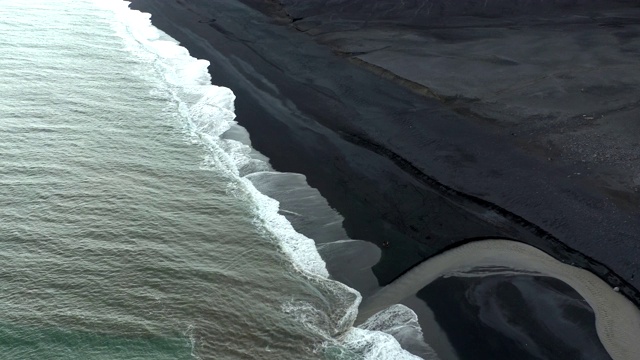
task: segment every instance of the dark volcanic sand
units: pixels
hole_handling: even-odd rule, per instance
[[[330,43],[326,38],[311,37],[286,24],[288,14],[276,6],[263,6],[261,10],[283,15],[278,21],[235,0],[135,0],[131,7],[152,13],[154,24],[182,43],[196,57],[210,60],[213,84],[229,87],[236,95],[237,121],[249,131],[254,147],[270,158],[274,169],[305,174],[310,185],[317,188],[345,218],[344,226],[351,237],[379,244],[390,241],[374,271],[382,286],[426,258],[458,244],[478,238],[509,238],[527,242],[566,262],[589,269],[638,302],[640,252],[637,196],[618,173],[605,173],[606,166],[592,161],[589,173],[584,162],[553,160],[535,141],[560,134],[560,127],[572,125],[565,119],[549,121],[549,131],[531,135],[526,110],[539,107],[532,100],[515,109],[514,90],[505,91],[513,96],[499,101],[469,101],[485,84],[492,89],[498,81],[485,72],[495,68],[476,65],[486,63],[510,66],[510,59],[480,57],[472,68],[455,76],[432,76],[437,84],[451,84],[452,93],[462,92],[460,98],[441,95],[423,87],[430,74],[452,73],[450,61],[433,62],[416,73],[417,78],[405,83],[379,68],[380,76],[330,48],[313,40]],[[387,12],[379,27],[402,30],[402,36],[389,38],[389,32],[367,32],[366,37],[415,46],[389,55],[401,69],[412,69],[415,51],[424,44],[407,34],[406,12]],[[368,14],[355,6],[339,8],[340,17],[350,16],[354,21],[329,24],[326,17],[314,21],[329,33],[340,31],[339,38],[351,47],[347,30]],[[441,26],[437,36],[446,40],[439,46],[462,43],[475,34]],[[476,26],[504,31],[532,19],[519,17],[487,27],[489,16],[471,18]],[[560,46],[544,53],[548,67],[581,50]],[[554,103],[559,112],[570,114],[583,111],[575,102],[559,100]],[[619,89],[598,85],[597,75],[591,81],[597,98]],[[545,92],[534,87],[530,91],[549,103],[562,90]],[[537,15],[544,19],[559,15],[553,6]],[[523,41],[516,36],[498,45],[507,48]],[[464,46],[437,49],[453,52],[452,59],[464,50]],[[484,73],[477,83],[467,79],[476,71]],[[630,136],[621,119],[615,130]],[[623,108],[632,114],[638,108],[623,102]],[[604,184],[608,182],[620,184],[612,193]],[[579,27],[573,30],[578,38],[587,31]],[[634,151],[634,147],[619,141],[624,150]],[[354,31],[354,39],[360,42],[362,34]],[[295,18],[296,27],[306,23]],[[537,39],[539,53],[545,49]],[[468,15],[455,21],[470,21]],[[610,134],[596,128],[593,133]]]
[[[426,287],[418,293],[418,297],[425,300],[434,313],[439,326],[449,335],[450,342],[462,359],[491,360],[566,359],[579,360],[610,359],[593,326],[595,320],[591,309],[575,291],[567,285],[553,278],[526,276],[497,276],[477,278],[441,278]]]

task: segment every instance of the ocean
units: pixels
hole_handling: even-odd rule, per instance
[[[348,238],[340,216],[302,174],[277,172],[268,158],[251,147],[251,135],[235,121],[235,95],[232,89],[212,85],[211,74],[221,70],[191,56],[186,48],[151,24],[150,15],[129,9],[125,0],[0,1],[0,250],[0,359],[328,359],[449,359],[507,357],[506,346],[535,358],[551,358],[564,350],[567,358],[635,359],[639,353],[640,310],[620,292],[588,271],[560,262],[540,250],[519,242],[495,239],[471,242],[446,251],[416,265],[381,289],[372,269],[384,255],[373,243]]]
[[[357,291],[331,279],[325,263],[334,255],[365,247],[361,242],[347,239],[338,216],[300,174],[279,174],[272,169],[267,158],[251,148],[248,133],[234,122],[234,95],[232,90],[212,85],[206,61],[194,59],[177,42],[150,24],[149,15],[128,9],[128,3],[118,0],[0,1],[0,223],[0,359],[406,359],[417,358],[401,348],[396,339],[381,329],[401,329],[405,338],[421,338],[414,312],[400,305],[363,326],[353,327],[361,297]],[[314,239],[326,250],[322,259]]]

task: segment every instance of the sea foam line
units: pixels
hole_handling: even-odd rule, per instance
[[[361,354],[366,359],[415,359],[419,358],[402,349],[400,345],[391,335],[372,329],[352,328],[362,297],[357,291],[341,283],[327,279],[329,275],[325,264],[317,250],[314,241],[297,232],[286,218],[278,213],[279,203],[263,194],[244,176],[242,169],[251,163],[256,169],[271,170],[269,164],[246,143],[222,137],[227,131],[238,126],[235,120],[234,104],[235,96],[230,89],[213,85],[208,71],[209,61],[192,58],[188,51],[175,40],[152,25],[149,14],[130,9],[127,1],[94,1],[98,6],[113,11],[119,21],[114,27],[115,31],[123,39],[130,52],[153,65],[168,86],[167,90],[178,105],[178,110],[182,118],[186,120],[186,129],[193,143],[206,147],[209,153],[207,160],[209,166],[228,175],[236,180],[229,190],[239,197],[255,204],[256,217],[254,222],[269,235],[277,239],[281,249],[291,260],[292,264],[298,271],[316,284],[327,287],[338,294],[344,294],[342,310],[329,315],[333,324],[333,329],[325,335],[330,343],[339,340],[342,345]],[[304,310],[295,306],[289,305],[289,311]]]

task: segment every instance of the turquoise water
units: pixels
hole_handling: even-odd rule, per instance
[[[123,1],[41,0],[19,1],[0,0],[0,215],[0,359],[251,359],[362,358],[370,348],[383,346],[390,336],[371,344],[364,330],[350,330],[360,296],[354,291],[329,279],[312,240],[296,233],[277,211],[277,203],[258,193],[244,174],[271,171],[268,160],[249,148],[247,134],[233,123],[233,92],[210,85],[206,62],[193,59],[171,39],[148,24],[148,17],[128,9]],[[343,333],[358,339],[357,344],[345,342]]]

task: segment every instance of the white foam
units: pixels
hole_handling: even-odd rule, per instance
[[[326,278],[328,274],[324,262],[316,250],[314,241],[296,232],[288,221],[278,213],[278,202],[258,192],[251,182],[240,176],[240,169],[252,160],[250,147],[234,139],[221,139],[221,136],[236,124],[235,120],[234,104],[235,96],[230,89],[213,85],[208,71],[209,61],[193,59],[186,49],[182,47],[174,40],[150,24],[150,15],[134,10],[128,9],[127,2],[122,2],[120,6],[115,6],[116,2],[107,2],[120,18],[123,24],[116,24],[115,29],[125,40],[129,49],[144,60],[149,61],[157,70],[157,74],[165,80],[166,89],[177,104],[180,112],[186,121],[186,128],[193,141],[206,147],[209,153],[207,165],[237,180],[233,189],[234,194],[256,204],[256,223],[262,228],[267,229],[279,240],[282,250],[292,259],[294,264],[307,273]]]
[[[343,218],[337,211],[330,207],[326,200],[318,190],[309,186],[304,175],[295,173],[285,173],[270,171],[253,173],[246,176],[260,192],[280,201],[280,211],[285,210],[289,211],[284,215],[297,231],[315,240],[316,243],[324,243],[347,238],[347,234],[342,226]]]
[[[379,331],[375,331],[358,328],[352,328],[343,339],[345,348],[354,353],[362,355],[365,360],[377,360],[422,359],[419,357],[411,354],[404,350],[392,335]]]
[[[418,353],[423,359],[434,360],[439,359],[435,351],[425,342],[423,333],[418,321],[418,317],[412,309],[400,304],[395,304],[369,318],[358,327],[362,329],[383,332],[392,336],[401,344],[403,348],[412,350],[413,354]]]
[[[264,231],[265,237],[277,240],[281,249],[291,260],[293,265],[317,287],[331,293],[338,304],[325,314],[310,304],[286,303],[282,311],[293,314],[300,321],[326,337],[328,342],[340,341],[343,346],[362,352],[367,359],[415,359],[416,357],[403,350],[391,335],[376,331],[353,328],[361,298],[359,293],[343,284],[328,279],[329,274],[313,240],[297,232],[286,218],[278,213],[280,203],[258,191],[254,185],[244,176],[254,171],[271,171],[267,159],[250,147],[250,143],[235,121],[234,104],[235,96],[230,89],[213,85],[208,70],[209,62],[191,57],[188,51],[165,33],[152,26],[149,14],[129,9],[129,1],[95,1],[96,5],[106,10],[113,11],[120,22],[113,25],[115,31],[125,42],[127,50],[149,64],[155,72],[153,76],[162,80],[162,89],[175,104],[192,143],[204,146],[208,152],[203,166],[226,174],[232,180],[229,191],[239,198],[255,205],[255,224]]]
[[[194,334],[195,330],[195,326],[193,324],[189,324],[187,328],[183,334],[185,336],[188,338],[187,346],[191,349],[191,355],[194,359],[199,360],[201,360],[201,357],[197,355],[196,347],[197,339],[196,341],[196,336]]]

